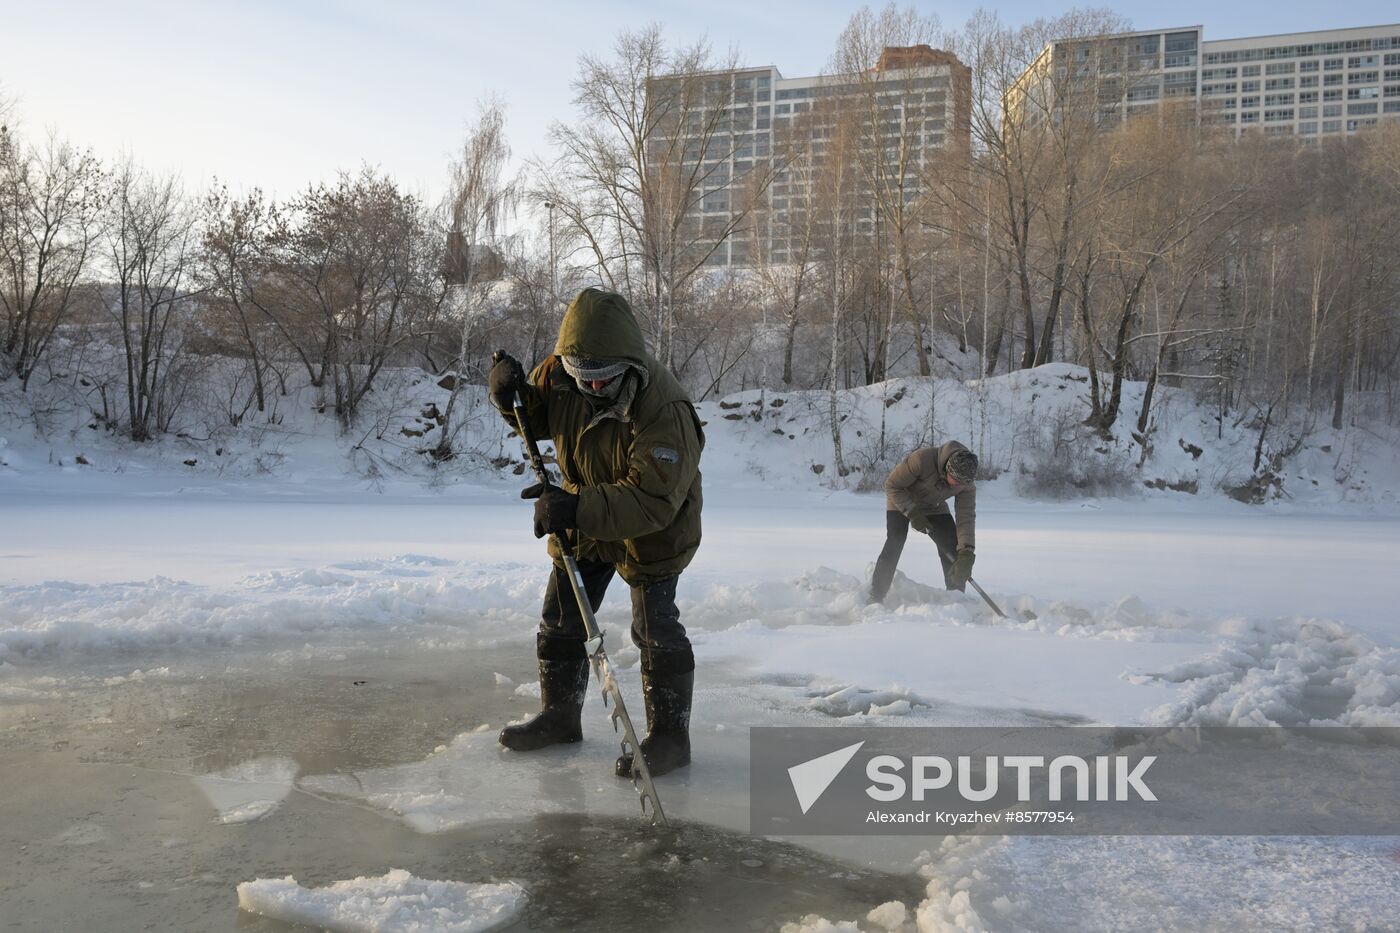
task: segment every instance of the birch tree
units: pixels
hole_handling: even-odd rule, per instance
[[[449,220],[449,274],[451,304],[458,319],[458,352],[453,368],[456,372],[440,429],[439,442],[432,452],[434,459],[443,460],[452,457],[458,402],[465,381],[461,375],[469,357],[473,327],[485,301],[489,299],[492,283],[482,272],[482,259],[496,244],[497,231],[515,199],[515,183],[503,177],[511,153],[505,133],[504,109],[500,101],[492,100],[481,104],[477,117],[469,127],[459,157],[452,163],[447,209]]]

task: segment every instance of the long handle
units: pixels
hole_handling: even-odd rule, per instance
[[[1006,614],[999,607],[975,580],[969,574],[968,582],[982,598],[998,617],[1007,618]],[[941,556],[950,563],[955,559],[948,555],[945,549],[935,541],[935,544]]]
[[[590,654],[601,645],[602,635],[593,612],[571,544],[566,534],[558,533],[551,535],[561,553],[584,624]],[[515,419],[523,440],[535,474],[539,482],[548,489],[553,485],[549,476],[535,438],[529,428],[528,416],[517,392],[513,405]]]

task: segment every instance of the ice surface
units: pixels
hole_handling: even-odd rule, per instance
[[[243,762],[216,773],[196,777],[194,781],[218,812],[220,821],[226,824],[253,822],[271,814],[292,790],[299,770],[297,763],[287,758],[269,757]]]
[[[515,883],[485,884],[423,880],[397,868],[380,877],[338,881],[325,887],[309,889],[298,884],[292,876],[280,879],[257,879],[237,886],[239,908],[284,922],[304,924],[343,933],[484,933],[512,923],[520,911],[526,892]]]
[[[1400,913],[1400,871],[1393,840],[973,839],[939,845],[910,880],[911,862],[928,841],[814,839],[778,858],[747,835],[747,726],[763,725],[1116,723],[1400,723],[1400,629],[1392,612],[1400,526],[1392,514],[1332,504],[1252,510],[1224,500],[1150,495],[1137,501],[1051,504],[1014,500],[1006,483],[989,483],[980,503],[978,579],[1014,617],[998,620],[977,597],[943,592],[931,546],[911,539],[886,606],[866,606],[866,576],[884,537],[881,497],[814,488],[808,458],[819,444],[794,441],[791,460],[766,459],[763,474],[720,441],[707,479],[706,540],[677,597],[698,654],[694,765],[657,783],[667,811],[691,835],[653,851],[630,784],[610,774],[617,743],[593,689],[580,745],[525,756],[500,750],[494,732],[537,708],[533,640],[547,564],[509,481],[431,488],[389,481],[379,489],[289,476],[254,482],[201,477],[177,483],[158,471],[92,476],[44,472],[26,444],[5,449],[13,469],[0,484],[0,751],[6,769],[0,843],[20,856],[7,900],[63,929],[78,908],[57,895],[82,879],[98,878],[135,927],[177,917],[188,928],[232,928],[231,886],[247,877],[384,880],[393,864],[452,885],[506,877],[553,892],[538,905],[540,928],[583,927],[614,886],[590,883],[577,866],[606,861],[607,878],[647,879],[636,896],[668,904],[666,929],[700,913],[674,882],[681,871],[735,911],[799,929],[1039,930],[1168,926],[1247,929],[1386,925]],[[629,707],[642,709],[626,594],[617,583],[599,614]],[[881,869],[830,903],[826,873],[843,864]],[[748,421],[713,425],[744,444],[773,427]],[[346,888],[337,905],[372,892]]]

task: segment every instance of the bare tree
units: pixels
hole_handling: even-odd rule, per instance
[[[204,208],[201,266],[209,280],[206,300],[215,311],[215,318],[233,329],[237,348],[247,355],[252,376],[253,401],[259,413],[267,410],[267,377],[273,355],[264,332],[276,323],[258,302],[258,280],[264,273],[268,249],[267,239],[274,210],[258,189],[241,198],[234,198],[224,187],[217,187],[207,195]]]
[[[814,150],[815,136],[810,119],[798,119],[776,134],[776,171],[772,199],[765,198],[755,212],[756,224],[762,232],[755,238],[754,271],[761,290],[763,305],[777,308],[782,315],[785,331],[783,350],[782,383],[790,387],[794,381],[793,361],[797,332],[815,287],[814,279],[819,273],[818,253],[819,201],[819,160]]]
[[[849,110],[859,132],[861,178],[877,228],[889,244],[891,272],[898,277],[906,318],[912,330],[920,375],[929,376],[931,371],[918,292],[914,283],[917,243],[921,219],[928,209],[929,194],[923,179],[926,138],[940,135],[961,144],[956,127],[945,126],[946,96],[961,94],[964,66],[949,54],[929,47],[946,44],[936,15],[921,15],[911,7],[901,10],[892,2],[877,14],[866,6],[853,15],[840,36],[831,69],[854,86],[854,92],[840,95],[843,108]],[[951,74],[934,76],[935,66],[946,67]]]
[[[856,225],[862,206],[859,196],[859,127],[852,118],[838,111],[832,120],[831,129],[816,181],[818,189],[820,247],[824,267],[825,300],[831,309],[829,362],[827,378],[829,425],[832,439],[834,462],[838,476],[846,475],[839,408],[837,395],[844,366],[846,350],[844,315],[854,290],[852,286],[859,274],[859,267],[853,260]]]
[[[104,288],[107,310],[119,329],[124,353],[129,436],[135,441],[145,441],[168,428],[180,401],[179,364],[190,300],[195,294],[195,253],[197,241],[195,215],[174,176],[151,177],[128,161],[119,167],[113,179],[105,241],[105,256],[110,284]]]
[[[102,170],[96,157],[50,135],[42,149],[32,149],[6,128],[0,128],[0,315],[0,363],[27,388],[36,367],[74,306],[81,280],[90,267],[99,234],[104,195]]]
[[[992,14],[980,12],[967,24],[958,49],[972,65],[974,89],[971,111],[973,145],[980,155],[972,165],[987,174],[992,196],[984,213],[988,232],[996,232],[1012,274],[1019,305],[1023,343],[1021,365],[1026,368],[1049,361],[1075,263],[1083,256],[1084,218],[1103,191],[1085,190],[1084,176],[1106,122],[1123,121],[1125,94],[1146,57],[1131,38],[1097,38],[1127,31],[1127,22],[1105,10],[1076,10],[1052,20],[1040,20],[1019,29],[1007,28]],[[973,186],[963,191],[943,186],[943,198],[960,202],[970,216],[982,211]],[[1048,290],[1041,325],[1037,329],[1036,306],[1042,285]]]
[[[449,231],[449,279],[455,312],[459,319],[459,338],[456,368],[460,369],[467,362],[474,322],[494,283],[479,269],[485,254],[494,247],[499,227],[515,199],[515,182],[502,178],[511,152],[506,138],[504,110],[499,100],[484,101],[473,124],[469,126],[460,156],[452,165],[448,199]],[[440,461],[452,457],[453,418],[464,381],[459,373],[455,376],[442,422],[439,442],[432,453]]]
[[[668,49],[658,25],[620,34],[610,61],[584,54],[574,88],[582,122],[576,125],[555,124],[550,135],[560,157],[552,164],[536,166],[539,179],[531,199],[554,204],[561,221],[578,234],[586,257],[573,257],[574,263],[589,267],[610,287],[626,293],[642,314],[644,327],[661,360],[669,366],[679,357],[674,339],[687,290],[710,258],[745,222],[754,201],[734,195],[755,190],[750,173],[761,179],[771,173],[771,160],[754,150],[752,134],[744,131],[744,121],[753,126],[752,89],[738,89],[737,56],[716,60],[705,43]]]
[[[314,185],[278,212],[268,236],[269,261],[258,301],[275,319],[307,369],[312,385],[332,388],[334,410],[343,429],[349,429],[361,400],[372,388],[381,369],[413,334],[413,324],[423,311],[425,279],[438,275],[441,248],[430,238],[420,203],[390,180],[366,168],[355,175],[342,174],[334,186]]]
[[[1105,310],[1110,339],[1101,341],[1095,327],[1087,334],[1111,368],[1111,380],[1106,401],[1091,403],[1097,413],[1089,423],[1106,434],[1115,422],[1121,406],[1123,384],[1129,373],[1144,314],[1142,309],[1155,275],[1195,239],[1213,245],[1224,229],[1243,218],[1238,208],[1248,192],[1245,187],[1229,184],[1216,187],[1205,182],[1206,163],[1192,158],[1195,134],[1179,125],[1145,120],[1103,143],[1115,148],[1104,169],[1125,179],[1105,185],[1115,192],[1111,205],[1098,215],[1098,264],[1105,268],[1105,287],[1110,303]],[[1178,286],[1188,292],[1211,259],[1208,254],[1189,263],[1191,271]]]

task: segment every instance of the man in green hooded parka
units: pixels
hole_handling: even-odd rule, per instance
[[[534,535],[561,534],[571,538],[589,599],[596,611],[614,574],[620,575],[631,589],[632,640],[639,649],[648,731],[640,746],[653,776],[690,763],[689,726],[695,660],[675,602],[678,577],[694,557],[701,539],[701,480],[698,466],[704,439],[693,405],[673,374],[647,352],[641,331],[626,299],[615,293],[589,287],[578,294],[564,315],[555,351],[526,377],[519,362],[506,355],[490,370],[489,389],[494,406],[514,425],[513,401],[520,397],[533,434],[553,440],[561,485],[527,487],[521,497],[535,499]],[[546,590],[537,642],[542,708],[534,718],[505,727],[499,739],[508,749],[529,750],[581,739],[581,713],[589,678],[583,622],[553,538],[548,546],[555,563]],[[631,775],[625,756],[616,762],[619,775]]]

